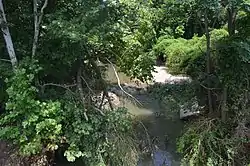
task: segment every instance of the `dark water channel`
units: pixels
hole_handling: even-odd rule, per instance
[[[147,129],[151,139],[156,141],[152,141],[152,143],[155,148],[152,156],[149,156],[140,160],[139,165],[140,166],[179,166],[180,156],[176,152],[176,139],[179,137],[183,127],[183,122],[179,120],[178,114],[173,112],[168,112],[167,108],[162,107],[158,101],[149,95],[146,94],[142,95],[136,95],[135,97],[141,102],[143,106],[139,106],[133,102],[125,98],[124,106],[133,114],[140,118]]]
[[[179,116],[178,112],[174,112],[169,110],[166,106],[162,106],[160,102],[152,96],[146,93],[144,94],[134,94],[134,97],[136,97],[142,105],[141,106],[132,100],[128,98],[120,98],[121,102],[122,101],[120,106],[128,108],[129,112],[134,115],[141,119],[141,120],[147,129],[150,138],[156,140],[155,148],[153,154],[143,158],[138,159],[138,166],[180,166],[180,156],[176,152],[176,139],[180,136],[183,126],[183,121],[179,120]],[[115,75],[111,67],[109,67],[107,73],[107,80],[113,83],[117,82]],[[58,163],[57,166],[82,166],[81,162],[77,163],[68,163],[64,162],[62,163]],[[122,83],[129,83],[130,81],[129,77],[126,76],[122,73],[118,73]],[[166,142],[166,138],[169,140]]]

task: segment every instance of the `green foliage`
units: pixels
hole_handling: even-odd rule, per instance
[[[179,25],[181,26],[177,26],[177,28],[175,30],[175,34],[178,38],[179,37],[183,36],[184,32],[185,34],[184,27],[183,25]]]
[[[163,54],[166,58],[169,71],[176,74],[187,74],[196,79],[203,79],[205,70],[206,56],[206,39],[204,35],[204,14],[208,14],[208,26],[214,28],[211,32],[211,65],[215,88],[224,87],[228,88],[228,97],[227,104],[230,108],[229,114],[233,120],[240,121],[249,115],[246,106],[246,95],[249,91],[249,50],[249,0],[231,0],[223,2],[216,0],[152,0],[148,1],[142,0],[108,0],[104,1],[94,0],[72,0],[71,2],[51,0],[45,10],[40,32],[36,58],[40,62],[25,60],[31,53],[30,45],[33,41],[33,18],[32,1],[22,1],[10,3],[5,2],[6,14],[18,59],[21,61],[19,68],[12,72],[11,66],[1,60],[8,58],[4,43],[0,41],[1,53],[0,74],[0,103],[7,101],[7,110],[0,120],[0,138],[11,140],[19,146],[22,153],[26,155],[31,155],[46,151],[53,151],[60,147],[66,148],[65,155],[70,162],[82,157],[86,165],[136,165],[137,155],[131,120],[126,110],[121,108],[114,111],[105,110],[103,115],[97,112],[94,104],[89,101],[93,94],[88,92],[103,90],[100,86],[100,78],[96,72],[99,68],[92,63],[98,60],[107,63],[107,59],[115,63],[124,72],[132,77],[136,77],[143,81],[150,79],[156,57]],[[186,154],[185,159],[190,160],[191,165],[218,165],[222,163],[231,162],[234,155],[232,141],[227,127],[215,120],[206,120],[192,126],[181,139],[179,146],[182,153]],[[194,85],[182,85],[178,86],[166,85],[166,87],[157,87],[155,93],[162,99],[176,107],[184,101],[189,101],[194,95]],[[229,38],[226,30],[221,29],[228,22],[227,13],[230,8],[236,9],[236,35]],[[75,87],[77,72],[81,66],[85,83],[82,83],[85,99],[83,104]],[[46,87],[39,84],[57,84],[61,87]],[[43,87],[39,92],[37,84]],[[6,84],[2,81],[7,78]],[[72,85],[69,89],[67,84]]]
[[[234,37],[220,41],[217,47],[218,61],[218,67],[216,71],[221,83],[228,88],[228,96],[230,100],[228,104],[232,110],[237,110],[240,112],[244,111],[247,108],[244,108],[245,103],[246,99],[246,95],[250,89],[249,85],[250,73],[250,68],[249,64],[250,60],[250,42],[249,38],[244,39],[244,40],[238,37]],[[246,115],[245,113],[241,114],[242,116]],[[238,73],[237,75],[234,73]]]
[[[177,74],[185,74],[187,73],[193,76],[196,71],[196,73],[200,72],[204,72],[205,64],[204,66],[205,61],[204,57],[206,42],[205,36],[200,37],[194,36],[192,39],[188,40],[181,38],[176,39],[172,39],[161,37],[157,43],[154,47],[154,52],[157,53],[157,52],[162,53],[167,57],[167,67],[169,68],[170,72]],[[218,30],[216,29],[211,32],[211,40],[213,48],[217,40],[219,40],[223,38],[228,35],[227,31],[220,29]]]
[[[180,84],[163,84],[165,85],[160,84],[156,84],[150,87],[149,86],[149,91],[152,96],[159,100],[163,107],[168,109],[168,111],[177,112],[181,109],[181,106],[193,104],[192,102],[194,102],[193,99],[195,99],[195,84],[187,82],[184,82]],[[170,115],[165,115],[168,116]]]
[[[238,138],[233,136],[234,134],[234,122],[240,123],[249,117],[249,107],[246,102],[249,100],[247,96],[249,92],[249,70],[250,72],[249,63],[249,41],[248,37],[243,40],[240,36],[235,36],[233,37],[219,37],[214,39],[213,50],[214,48],[213,58],[215,69],[214,74],[218,77],[217,81],[222,86],[227,88],[227,108],[229,108],[228,113],[231,121],[226,124],[222,123],[221,121],[216,119],[210,120],[206,118],[190,126],[178,142],[179,151],[184,155],[184,163],[188,163],[190,165],[233,165],[236,161],[239,162],[244,163],[245,157],[239,159],[239,157],[242,152],[241,148],[245,138],[242,136]],[[218,36],[217,32],[214,36]]]
[[[150,2],[141,2],[140,7],[138,2],[133,0],[128,0],[126,1],[122,1],[121,3],[125,9],[123,11],[125,16],[121,16],[118,26],[123,30],[123,36],[121,39],[125,45],[122,52],[118,59],[118,64],[122,71],[130,76],[139,78],[140,80],[145,81],[151,78],[151,72],[153,68],[155,57],[149,53],[155,40],[156,33],[154,28],[153,21],[155,20],[154,9],[150,7]]]
[[[46,68],[47,75],[51,75],[54,77],[68,77],[67,72],[55,73],[55,68],[63,68],[67,71],[72,69],[77,60],[94,60],[98,59],[107,64],[106,58],[114,60],[119,66],[121,70],[130,76],[139,78],[144,81],[150,77],[154,62],[154,57],[148,54],[155,37],[155,33],[152,21],[154,18],[154,11],[150,8],[148,2],[142,3],[142,7],[138,8],[139,2],[131,0],[123,1],[116,3],[108,0],[102,4],[98,1],[78,1],[74,0],[69,4],[62,2],[58,2],[58,8],[55,13],[48,14],[46,18],[45,25],[43,29],[44,36],[40,39],[41,45],[44,49],[38,53],[38,58],[44,68]],[[49,65],[45,63],[48,59],[55,65]]]
[[[249,36],[250,28],[250,21],[249,12],[248,12],[245,10],[241,10],[240,12],[239,10],[238,16],[238,20],[236,25],[236,29],[240,32],[238,33],[244,37],[247,36]]]
[[[37,73],[42,69],[37,65],[37,61],[32,62],[31,60],[22,62],[19,68],[15,70],[13,75],[7,82],[8,89],[7,90],[8,95],[7,112],[1,117],[0,122],[1,129],[0,134],[0,138],[12,141],[17,144],[22,154],[28,156],[36,155],[42,152],[49,151],[53,152],[57,149],[66,145],[66,150],[64,154],[68,161],[74,162],[77,158],[83,158],[86,165],[97,165],[111,162],[115,165],[135,165],[138,159],[132,126],[132,121],[126,109],[122,108],[112,111],[108,111],[103,115],[90,108],[85,108],[74,95],[66,93],[66,98],[57,98],[60,100],[54,101],[48,99],[44,101],[39,100],[37,95],[38,91],[34,84]],[[86,110],[88,119],[86,119],[84,113]],[[123,149],[118,149],[115,147],[123,147]],[[126,162],[129,158],[130,162]]]
[[[54,150],[58,147],[57,143],[59,142],[62,126],[60,116],[61,111],[61,107],[59,102],[55,102],[49,101],[42,102],[36,99],[37,90],[32,84],[34,80],[34,76],[40,69],[36,62],[32,63],[29,63],[29,67],[20,67],[16,69],[10,80],[6,80],[8,88],[7,90],[8,96],[8,101],[6,105],[7,112],[2,116],[0,121],[1,129],[1,138],[11,140],[20,146],[20,151],[25,155],[32,155],[40,153],[43,148],[45,148],[49,151],[50,150]]]
[[[98,113],[96,114],[94,110],[89,109],[87,115],[89,120],[88,121],[83,117],[84,109],[75,103],[62,101],[65,103],[64,120],[64,124],[68,128],[64,128],[65,138],[70,147],[63,153],[69,161],[75,161],[76,158],[82,157],[86,165],[94,165],[103,164],[109,162],[115,165],[136,165],[137,158],[137,154],[132,133],[132,121],[127,113],[126,109],[122,108],[112,111],[107,112],[104,116]],[[126,161],[129,157],[130,162]],[[116,147],[124,147],[121,149]]]
[[[232,138],[230,134],[230,126],[226,126],[216,119],[204,119],[189,126],[189,128],[179,140],[178,143],[178,151],[184,154],[183,165],[187,164],[191,166],[198,166],[202,165],[206,166],[223,165],[233,165],[236,152],[234,148],[235,143]]]

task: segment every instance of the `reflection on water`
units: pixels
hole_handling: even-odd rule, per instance
[[[155,166],[171,166],[172,164],[171,156],[169,155],[168,155],[167,151],[163,151],[159,149],[160,150],[158,150],[153,153],[153,162]]]

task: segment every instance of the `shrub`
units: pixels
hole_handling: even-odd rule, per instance
[[[198,70],[199,72],[204,71],[205,61],[205,57],[204,55],[206,51],[206,40],[205,36],[200,37],[194,36],[192,39],[188,40],[181,38],[176,39],[166,38],[165,38],[160,37],[157,43],[154,47],[154,52],[157,53],[163,53],[167,59],[167,64],[166,64],[169,69],[170,72],[176,74],[182,74],[197,75],[194,73]],[[227,31],[223,29],[216,29],[211,32],[211,43],[212,47],[214,47],[216,42],[217,41],[224,37],[228,35]]]
[[[203,47],[202,38],[194,37],[190,40],[181,39],[183,38],[175,39],[168,39],[168,41],[163,40],[160,44],[165,46],[164,54],[167,56],[167,66],[172,73],[177,74],[185,74],[186,72],[186,67],[190,65],[195,59],[201,55],[202,47]]]
[[[249,99],[246,97],[249,92],[250,67],[249,63],[250,63],[250,38],[242,39],[235,36],[234,37],[228,38],[221,41],[217,44],[216,51],[218,57],[217,62],[216,74],[218,75],[221,84],[225,87],[227,87],[228,93],[228,106],[233,110],[239,112],[243,119],[246,113],[241,112],[246,109],[244,106]]]
[[[64,118],[65,127],[62,128],[65,134],[65,138],[67,141],[68,147],[64,154],[69,161],[74,161],[78,158],[82,158],[85,165],[105,165],[109,164],[114,165],[123,165],[132,166],[136,164],[138,158],[137,154],[137,150],[134,139],[133,134],[132,123],[126,109],[122,108],[113,111],[109,111],[104,115],[102,115],[93,110],[89,109],[87,111],[88,120],[85,119],[83,113],[83,108],[78,106],[80,105],[72,102],[68,103],[68,101],[65,106]]]
[[[202,166],[219,165],[233,165],[236,152],[234,147],[235,143],[231,138],[231,134],[230,127],[225,125],[216,119],[204,119],[197,122],[193,123],[179,140],[178,143],[178,151],[181,152],[184,156],[182,163],[184,165],[186,164],[192,166],[197,166],[204,165]]]
[[[15,143],[19,145],[21,153],[25,155],[32,155],[37,154],[43,150],[53,150],[57,149],[60,138],[61,130],[62,128],[60,115],[61,111],[61,106],[59,102],[55,101],[49,101],[43,102],[36,99],[36,94],[37,90],[32,84],[34,77],[33,73],[37,73],[40,69],[36,64],[36,61],[35,63],[27,68],[21,67],[15,70],[14,74],[10,80],[6,80],[8,88],[7,90],[8,96],[8,101],[6,105],[7,112],[1,117],[0,122],[1,129],[0,132],[0,138],[11,140]]]
[[[248,130],[246,124],[249,120],[249,95],[249,88],[250,68],[249,64],[250,60],[250,41],[247,36],[243,39],[237,35],[229,37],[224,37],[228,35],[224,30],[215,30],[211,33],[212,49],[214,49],[212,53],[214,72],[216,82],[219,86],[213,83],[213,87],[222,87],[227,89],[227,96],[226,100],[227,112],[227,119],[226,123],[222,123],[221,120],[215,119],[210,119],[206,118],[195,123],[188,127],[188,129],[178,141],[179,152],[184,153],[184,163],[187,163],[192,166],[205,165],[246,165],[249,159],[247,152],[249,141],[247,134]],[[219,95],[221,92],[217,91]]]

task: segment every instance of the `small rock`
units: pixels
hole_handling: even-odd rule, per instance
[[[189,105],[188,102],[183,105],[180,106],[180,117],[181,121],[182,119],[186,119],[190,117],[196,116],[200,114],[201,114],[201,113],[200,109],[201,111],[204,107],[205,106],[200,106],[199,107],[198,102],[196,98],[193,98],[193,99],[190,100],[192,101],[193,100],[192,104],[191,102],[191,106],[187,106]]]

